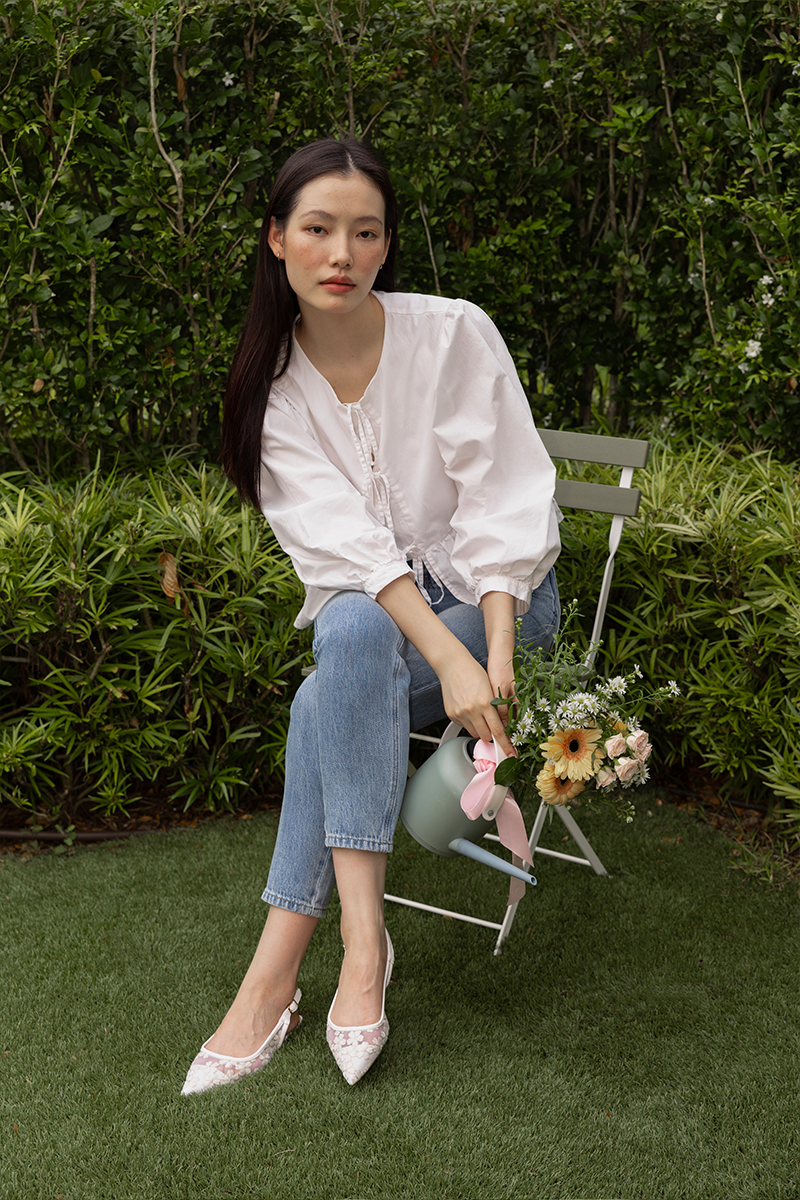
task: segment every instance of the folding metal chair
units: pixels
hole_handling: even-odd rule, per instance
[[[586,659],[587,673],[591,673],[602,632],[614,569],[615,556],[620,543],[625,517],[637,516],[641,495],[640,491],[632,486],[634,469],[646,467],[649,449],[647,441],[544,429],[539,429],[542,440],[551,458],[616,466],[622,468],[618,485],[600,484],[562,478],[557,479],[555,495],[559,507],[612,515],[609,548],[591,638],[593,647]],[[535,853],[591,867],[598,876],[608,873],[566,806],[550,806],[542,800],[529,839],[532,860]],[[494,954],[499,955],[515,918],[517,905],[508,906],[503,921],[499,923],[432,906],[386,893],[386,900],[498,930]],[[583,855],[569,854],[539,846],[539,840],[547,814],[553,808]],[[427,735],[411,733],[412,738],[438,745],[439,739]],[[499,841],[498,835],[486,834],[487,840]]]

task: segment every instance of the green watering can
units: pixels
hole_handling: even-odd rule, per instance
[[[496,820],[501,842],[522,860],[532,863],[523,820],[515,801],[507,789],[493,783],[494,768],[505,756],[497,745],[457,736],[461,727],[452,722],[445,732],[436,751],[408,780],[399,817],[411,836],[423,847],[440,856],[452,857],[462,855],[508,875],[524,884],[536,884],[536,878],[477,845]],[[524,895],[524,887],[512,882],[509,904]],[[489,763],[490,769],[477,771],[473,753],[477,759]]]

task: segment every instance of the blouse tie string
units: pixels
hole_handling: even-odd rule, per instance
[[[495,768],[506,757],[494,738],[492,743],[482,740],[478,740],[472,753],[477,774],[468,784],[461,797],[461,808],[470,820],[476,820],[482,816],[487,820],[495,820],[501,843],[511,851],[514,865],[521,867],[523,860],[533,866],[524,823],[520,810],[510,791],[494,783]],[[508,905],[516,903],[524,896],[526,884],[512,877],[510,884]]]
[[[445,590],[445,585],[438,574],[416,545],[412,544],[405,552],[405,556],[412,568],[417,586],[424,599],[431,607],[443,599]],[[439,594],[434,601],[431,597],[425,585],[425,574],[426,570],[430,581],[439,588]]]
[[[391,512],[389,480],[377,469],[378,446],[372,426],[365,414],[355,404],[347,405],[351,428],[362,468],[365,485],[365,493],[374,505],[386,527],[394,534],[394,529]]]

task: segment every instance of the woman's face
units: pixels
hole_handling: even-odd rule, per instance
[[[357,173],[351,176],[324,175],[307,184],[300,192],[296,206],[283,227],[278,226],[272,217],[269,232],[269,244],[274,253],[285,260],[288,281],[297,296],[301,311],[311,309],[324,313],[339,314],[353,312],[367,297],[388,249],[389,239],[385,229],[385,207],[382,193],[366,176]]]

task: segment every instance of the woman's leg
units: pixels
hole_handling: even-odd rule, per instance
[[[286,780],[279,829],[264,898],[271,906],[262,938],[238,995],[208,1048],[241,1057],[260,1046],[293,994],[300,965],[318,918],[324,914],[336,879],[342,909],[341,932],[347,952],[340,979],[334,1018],[341,1026],[369,1024],[379,1019],[387,950],[383,922],[383,882],[405,784],[408,736],[408,670],[401,653],[405,639],[377,603],[360,593],[340,593],[325,606],[316,623],[314,651],[318,669],[304,681],[293,702],[286,755]]]
[[[333,851],[337,887],[341,903],[341,933],[346,952],[342,965],[335,1002],[330,1019],[339,1027],[362,1027],[378,1021],[381,1015],[387,952],[383,910],[387,854],[353,849],[338,848]]]
[[[257,1050],[275,1027],[283,1011],[291,1001],[297,984],[297,975],[318,919],[272,906],[253,958],[235,999],[219,1028],[207,1045],[214,1052],[235,1057],[247,1057]],[[290,1024],[290,1032],[297,1025],[299,1018],[295,1013]]]
[[[386,865],[405,787],[408,738],[408,669],[402,654],[406,642],[392,620],[376,602],[359,593],[344,593],[332,599],[317,619],[315,640],[317,717],[324,813],[324,842],[331,850],[341,907],[341,930],[345,951],[332,1019],[340,1027],[360,1027],[380,1020],[387,949],[383,915],[383,900]]]
[[[259,946],[235,1000],[208,1048],[242,1057],[258,1047],[293,994],[300,965],[319,917],[324,914],[336,877],[342,908],[341,932],[346,949],[333,1018],[338,1026],[367,1025],[379,1019],[386,954],[382,899],[386,864],[405,786],[410,701],[412,727],[416,729],[444,716],[437,676],[379,606],[361,593],[342,593],[332,598],[317,620],[315,644],[316,672],[304,681],[293,703],[286,758],[286,784],[278,836],[264,899],[272,905]],[[523,622],[522,637],[528,643],[549,645],[558,626],[559,604],[553,571],[536,592]],[[480,662],[487,661],[482,613],[446,594],[433,608]]]

